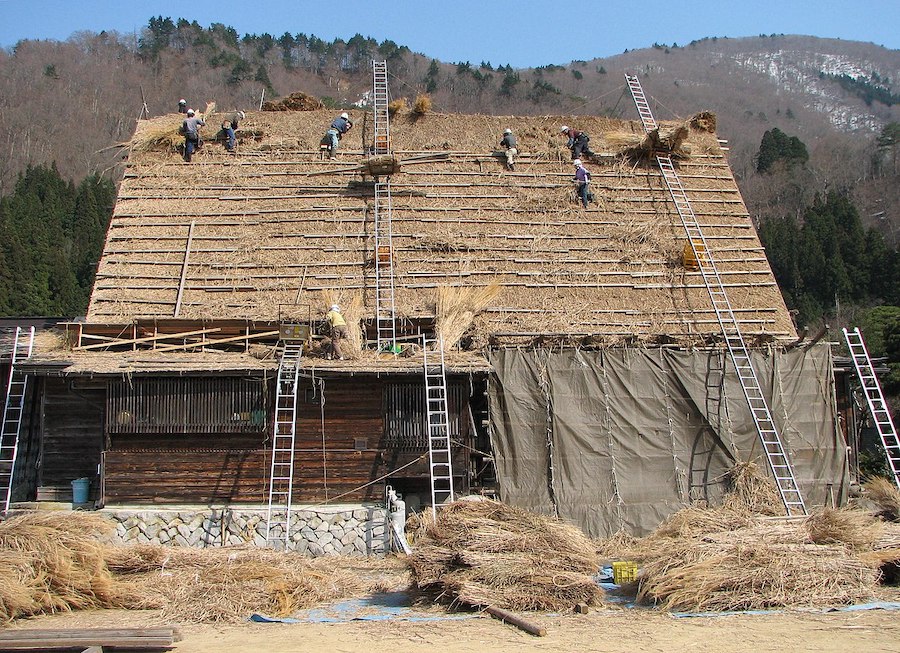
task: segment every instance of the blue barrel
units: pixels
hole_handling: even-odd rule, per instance
[[[88,502],[90,483],[90,478],[84,477],[71,481],[73,496],[72,504],[84,504]]]

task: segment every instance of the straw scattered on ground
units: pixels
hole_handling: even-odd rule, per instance
[[[312,559],[298,553],[252,548],[193,549],[152,545],[114,545],[114,523],[98,514],[71,512],[36,512],[0,522],[0,619],[4,622],[31,615],[94,608],[161,609],[163,617],[181,622],[219,622],[244,620],[255,611],[278,617],[329,601],[359,595],[384,586],[386,574],[396,576],[395,561],[328,557]]]
[[[490,500],[459,501],[442,508],[435,521],[429,512],[423,513],[417,529],[411,524],[413,553],[408,558],[414,586],[426,596],[452,605],[491,606],[514,610],[572,610],[577,603],[601,604],[603,594],[591,576],[598,571],[598,559],[592,543],[578,528],[555,519],[530,513]]]
[[[641,602],[674,611],[716,611],[762,609],[786,607],[843,605],[873,599],[884,563],[892,554],[873,555],[871,550],[883,540],[884,525],[868,513],[857,510],[822,510],[805,519],[785,519],[771,516],[784,510],[774,503],[779,495],[773,483],[753,464],[741,463],[731,471],[731,488],[721,507],[690,506],[670,516],[657,530],[645,538],[629,539],[621,534],[600,542],[598,548],[606,559],[630,559],[641,563],[638,598]]]

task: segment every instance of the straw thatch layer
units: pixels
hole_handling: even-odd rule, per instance
[[[490,500],[477,501],[459,501],[442,508],[435,521],[428,512],[414,535],[413,553],[408,559],[415,587],[427,595],[455,605],[490,606],[516,610],[571,610],[577,603],[600,604],[602,593],[592,577],[598,568],[598,560],[592,544],[579,529],[555,519],[530,513]]]

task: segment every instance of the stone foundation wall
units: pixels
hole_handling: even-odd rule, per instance
[[[127,509],[107,508],[102,511],[117,521],[117,534],[123,541],[203,548],[238,545],[266,546],[266,509],[252,509],[233,507],[212,509]],[[385,508],[356,505],[293,511],[289,549],[305,553],[311,556],[334,555],[365,555],[382,554],[389,549]],[[281,532],[281,525],[275,525],[276,538]]]

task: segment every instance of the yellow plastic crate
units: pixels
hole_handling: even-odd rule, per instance
[[[638,568],[636,563],[631,561],[620,561],[612,563],[613,577],[614,583],[619,584],[619,585],[636,581],[637,577]]]

